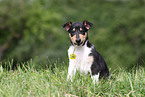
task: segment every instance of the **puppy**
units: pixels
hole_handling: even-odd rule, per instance
[[[69,35],[71,44],[68,50],[69,64],[67,79],[68,80],[70,79],[72,82],[72,77],[75,76],[76,72],[77,71],[81,71],[79,72],[87,74],[89,72],[94,83],[96,83],[100,77],[101,78],[108,77],[109,75],[109,71],[107,67],[106,63],[103,58],[95,49],[94,45],[90,42],[89,43],[88,36],[88,31],[93,25],[94,24],[88,21],[78,22],[71,23],[73,22],[69,21],[63,25],[63,28],[67,31]]]

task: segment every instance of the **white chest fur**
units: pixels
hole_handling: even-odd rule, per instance
[[[92,48],[88,48],[86,44],[85,45],[81,47],[77,47],[76,50],[74,46],[70,46],[70,48],[68,50],[69,61],[69,65],[67,79],[71,79],[72,82],[72,77],[75,75],[77,70],[81,72],[82,73],[88,74],[86,73],[90,72],[91,76],[92,80],[93,78],[94,85],[96,81],[97,82],[99,77],[99,73],[95,75],[92,75],[91,71],[91,67],[94,59],[93,60],[93,56],[89,56],[89,55],[91,52]],[[74,54],[76,54],[76,59],[70,59],[70,54],[73,54],[74,48],[75,50]]]
[[[91,53],[91,48],[89,48],[85,45],[81,47],[77,47],[75,50],[74,54],[76,54],[76,59],[70,59],[70,54],[72,54],[74,50],[75,47],[74,46],[70,46],[69,51],[68,49],[69,63],[69,70],[71,73],[71,71],[75,73],[76,71],[77,70],[78,70],[82,73],[86,73],[90,72],[91,74],[91,66],[93,61],[93,57],[88,55]]]

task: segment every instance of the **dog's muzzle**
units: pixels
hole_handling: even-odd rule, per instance
[[[79,46],[84,42],[80,40],[82,39],[76,39],[74,44],[78,46]]]

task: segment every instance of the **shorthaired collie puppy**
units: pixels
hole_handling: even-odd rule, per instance
[[[75,22],[73,23],[69,21],[70,22],[65,23],[63,26],[64,29],[69,32],[69,34],[71,45],[68,50],[69,61],[69,65],[67,79],[68,80],[70,79],[72,82],[72,77],[75,76],[77,70],[83,73],[87,74],[89,72],[94,83],[96,83],[100,77],[101,78],[108,77],[109,75],[109,71],[107,67],[106,63],[103,58],[95,49],[94,45],[90,42],[88,40],[88,31],[93,25],[92,23],[88,21],[80,22]]]

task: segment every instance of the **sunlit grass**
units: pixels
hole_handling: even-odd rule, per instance
[[[41,96],[42,97],[53,97],[51,96],[59,97],[57,96],[64,97],[64,96],[71,97],[77,97],[77,96],[81,97],[108,96],[135,96],[140,97],[140,96],[144,97],[145,95],[145,69],[143,68],[138,69],[134,69],[130,72],[126,72],[125,70],[121,69],[115,71],[110,75],[114,78],[113,79],[109,79],[104,81],[102,80],[99,81],[98,84],[94,85],[89,75],[87,76],[83,74],[77,73],[75,79],[74,77],[73,82],[66,81],[67,73],[67,67],[63,66],[59,67],[55,66],[52,71],[51,66],[45,70],[43,69],[37,70],[32,67],[29,66],[30,62],[27,62],[28,66],[24,65],[20,68],[18,65],[18,69],[14,71],[12,70],[7,71],[7,69],[0,66],[0,96],[3,97],[30,97],[32,96],[37,97]]]

